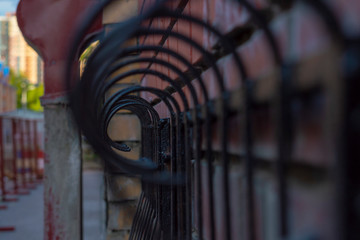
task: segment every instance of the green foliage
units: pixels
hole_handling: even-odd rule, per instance
[[[43,84],[37,85],[30,84],[26,77],[22,74],[16,74],[12,71],[10,71],[10,83],[12,86],[16,88],[17,102],[17,107],[18,109],[22,108],[22,100],[23,92],[26,96],[26,103],[27,109],[35,111],[43,111],[43,109],[40,103],[40,98],[44,93],[44,89]]]
[[[41,84],[39,85],[29,89],[27,92],[27,109],[35,111],[42,112],[43,110],[43,109],[40,102],[40,97],[43,96],[44,92],[44,88],[43,84]]]
[[[16,88],[17,104],[17,109],[22,108],[21,97],[22,99],[22,94],[23,90],[27,90],[30,84],[29,83],[25,76],[22,74],[15,74],[11,69],[10,74],[10,84],[14,87]]]
[[[86,61],[90,56],[99,44],[99,41],[94,41],[96,42],[91,43],[85,50],[81,55],[80,57],[80,61]]]

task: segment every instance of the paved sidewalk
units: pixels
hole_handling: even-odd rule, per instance
[[[4,210],[0,210],[0,227],[5,226],[13,226],[17,229],[12,232],[0,232],[0,240],[43,240],[44,226],[43,185],[39,184],[36,189],[31,190],[29,195],[18,196],[19,202],[4,203],[0,203],[0,205],[7,205],[8,209]],[[104,186],[103,185],[103,174],[101,170],[85,170],[83,174],[83,230],[84,240],[101,240],[105,239],[105,203],[103,199]]]
[[[7,205],[8,209],[4,210],[0,210],[0,227],[5,226],[14,226],[16,229],[12,232],[0,232],[0,240],[42,240],[43,238],[44,227],[43,206],[43,184],[38,184],[36,189],[30,190],[30,195],[22,195],[17,197],[19,201],[3,204],[2,202],[1,205]]]
[[[105,240],[105,223],[106,219],[105,210],[104,191],[103,176],[103,172],[100,170],[85,170],[83,173],[83,234],[84,240]]]

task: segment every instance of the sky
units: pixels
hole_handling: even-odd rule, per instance
[[[20,0],[0,0],[0,16],[6,15],[4,14],[7,12],[15,12],[16,10],[17,5],[19,1]]]

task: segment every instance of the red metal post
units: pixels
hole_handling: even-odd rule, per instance
[[[38,138],[37,124],[37,120],[34,120],[33,123],[33,138],[34,148],[33,153],[35,164],[35,171],[36,179],[40,179],[39,161],[39,156],[38,158],[39,153]]]
[[[13,175],[14,189],[14,190],[15,195],[18,191],[17,173],[17,143],[16,139],[17,131],[16,123],[16,119],[12,119],[12,138],[13,162],[13,171],[14,177]]]
[[[12,131],[13,137],[12,135],[13,145],[13,172],[14,176],[13,183],[14,183],[13,190],[12,192],[6,192],[10,194],[24,195],[29,194],[29,191],[20,191],[18,183],[18,155],[18,143],[17,138],[19,137],[18,134],[21,134],[21,131],[19,131],[18,127],[19,120],[13,118],[12,121]]]
[[[6,197],[5,178],[5,174],[4,170],[5,166],[4,153],[3,134],[3,121],[1,117],[0,119],[0,175],[1,193],[2,193],[1,200],[3,202],[5,202],[10,199],[7,199]],[[3,231],[12,231],[16,229],[13,227],[0,227],[0,232]],[[8,206],[4,205],[0,205],[0,210],[6,210]]]
[[[17,199],[15,198],[7,198],[7,195],[8,193],[6,189],[5,169],[4,147],[3,136],[3,118],[0,118],[0,183],[2,196],[1,197],[1,201],[4,202],[10,202],[17,201]],[[5,209],[8,207],[4,206],[0,206],[0,209]]]
[[[25,120],[26,128],[26,132],[25,130],[26,136],[26,157],[29,164],[29,183],[31,184],[35,183],[35,179],[34,162],[35,161],[33,147],[34,143],[32,143],[32,131],[30,122],[31,120],[27,119],[29,120]]]
[[[24,144],[24,129],[25,131],[24,125],[24,121],[23,119],[19,119],[18,121],[19,127],[20,143],[21,167],[21,171],[22,187],[25,189],[27,189],[26,176],[26,160]]]
[[[32,133],[31,131],[30,140],[32,144],[31,153],[31,154],[33,161],[33,174],[34,180],[36,183],[38,174],[37,162],[37,158],[36,143],[36,131],[35,124],[36,120],[32,120],[28,122],[31,127]]]
[[[17,157],[13,158],[13,175],[14,173],[13,180],[13,191],[11,192],[6,189],[5,178],[5,174],[4,170],[5,166],[4,149],[3,134],[3,119],[1,118],[0,132],[1,152],[0,151],[2,162],[2,168],[3,183],[2,190],[3,196],[2,201],[5,202],[14,202],[18,200],[17,198],[7,198],[6,196],[9,194],[16,194],[18,191],[17,181],[16,168],[16,158]],[[13,120],[12,123],[12,128],[13,128],[12,132],[13,144],[15,138]]]
[[[3,120],[4,119],[0,118],[0,180],[2,196],[2,202],[12,201],[16,201],[18,199],[10,199],[6,198],[6,194],[7,194],[5,186],[5,174],[4,170],[5,166],[4,152],[3,133]],[[14,231],[15,229],[15,227],[11,226],[0,226],[0,232],[10,231]],[[0,205],[0,210],[6,210],[7,208],[8,207],[4,205]]]

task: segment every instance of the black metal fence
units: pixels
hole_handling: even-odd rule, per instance
[[[214,164],[220,164],[222,171],[221,185],[223,196],[224,234],[223,239],[232,239],[233,226],[231,213],[238,210],[230,203],[231,193],[229,183],[229,173],[232,161],[238,161],[244,164],[246,184],[246,193],[243,197],[246,203],[246,239],[256,239],[254,192],[254,173],[262,160],[253,148],[254,125],[251,117],[257,109],[267,107],[274,112],[272,119],[275,123],[277,154],[272,166],[275,170],[278,188],[278,214],[275,220],[279,222],[278,239],[285,239],[289,236],[288,189],[287,175],[292,164],[294,113],[294,101],[303,100],[325,93],[333,104],[331,116],[338,116],[337,123],[331,130],[336,132],[336,165],[332,168],[338,201],[338,239],[357,239],[359,235],[359,224],[358,197],[360,193],[359,165],[360,105],[358,94],[359,84],[360,40],[346,37],[333,13],[322,1],[308,0],[302,1],[318,13],[325,27],[332,37],[339,54],[335,60],[339,65],[341,78],[335,83],[325,79],[305,89],[298,87],[295,62],[286,61],[282,58],[276,41],[264,15],[246,0],[238,0],[237,4],[241,4],[252,16],[254,24],[265,33],[275,64],[279,72],[272,97],[264,101],[256,98],[257,83],[248,78],[243,58],[238,54],[234,40],[202,20],[165,7],[163,2],[158,2],[141,14],[117,25],[106,35],[102,32],[89,41],[100,38],[100,44],[91,56],[79,82],[70,98],[74,115],[83,133],[105,162],[115,169],[120,169],[129,175],[142,177],[143,189],[133,224],[130,239],[215,239],[216,209],[215,201]],[[178,19],[197,25],[218,38],[219,56],[231,55],[237,67],[242,89],[234,93],[225,87],[224,80],[217,64],[218,56],[187,36],[169,28],[160,30],[143,24],[158,18],[169,19],[172,27]],[[141,158],[135,162],[117,154],[114,150],[130,151],[129,146],[111,140],[106,130],[111,119],[118,111],[123,109],[131,111],[140,118],[142,133]],[[201,63],[194,65],[179,53],[163,45],[135,45],[122,47],[127,40],[151,35],[178,39],[185,45],[191,46],[202,54]],[[106,99],[105,94],[116,83],[127,77],[140,74],[156,76],[159,81],[169,82],[170,87],[161,89],[145,86],[133,86],[120,91]],[[67,85],[76,73],[71,64],[86,30],[110,1],[103,1],[88,17],[80,27],[69,58]],[[239,135],[242,139],[242,154],[235,156],[229,153],[229,132],[234,131],[229,119],[235,115],[241,115]],[[207,69],[212,69],[219,91],[218,98],[210,100],[206,82],[201,73]],[[189,71],[184,72],[172,63],[155,57],[143,57],[144,52],[160,53],[168,55],[185,65]],[[178,75],[176,80],[149,67],[153,64],[161,65]],[[134,63],[148,63],[147,67],[126,71],[112,78],[116,71]],[[153,106],[161,102],[165,104],[170,117],[161,119]],[[157,101],[150,102],[133,93],[149,92],[157,96]],[[213,143],[214,135],[219,136],[221,149],[214,149]],[[202,188],[206,184],[210,194],[204,197]],[[206,163],[206,174],[200,170],[202,161]],[[210,234],[205,237],[204,227],[207,223]],[[180,100],[174,97],[175,92],[180,95]],[[183,91],[187,87],[190,97]],[[137,54],[138,58],[126,58]],[[199,88],[193,86],[196,79]],[[209,218],[204,219],[204,210]],[[220,127],[214,129],[214,122]],[[205,210],[204,202],[208,203]]]

